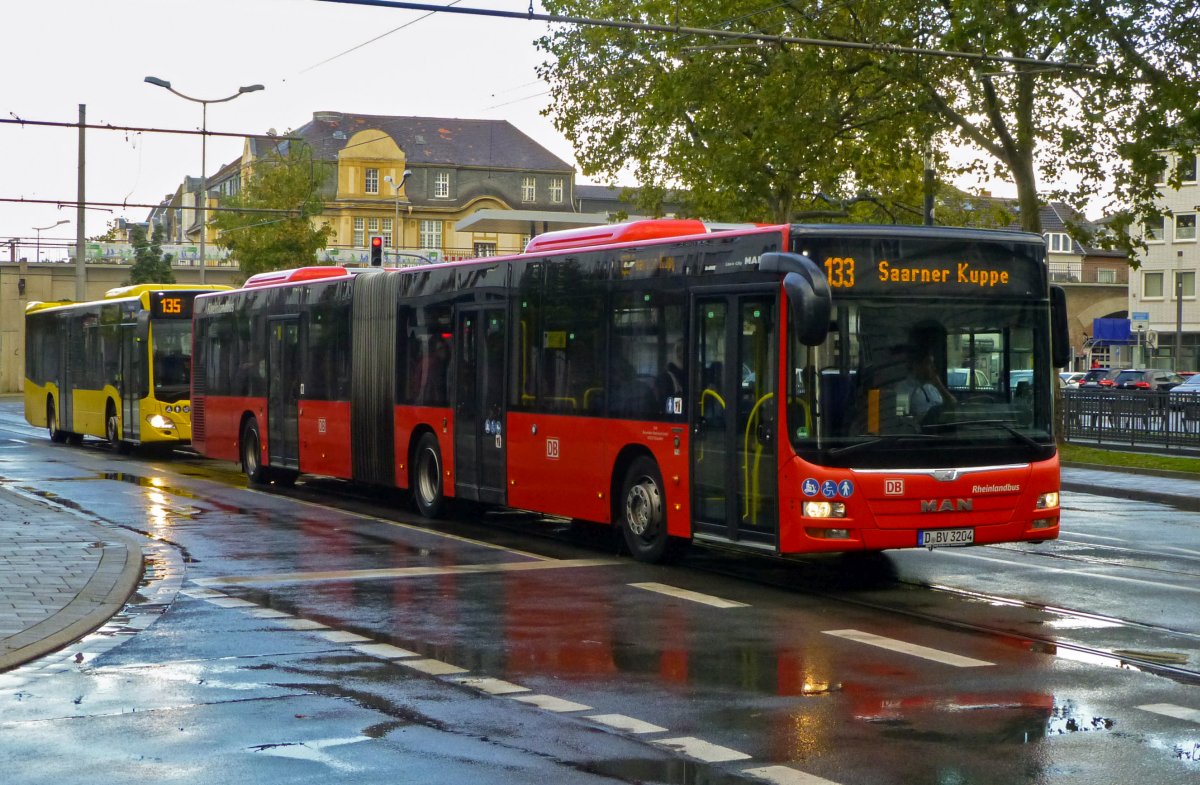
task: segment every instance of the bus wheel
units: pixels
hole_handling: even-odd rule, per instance
[[[625,541],[632,555],[636,560],[646,562],[657,562],[663,559],[668,549],[668,541],[662,479],[656,463],[650,458],[642,457],[635,460],[626,474],[620,499],[620,524]]]
[[[112,449],[121,454],[125,454],[129,452],[130,445],[120,438],[120,422],[115,407],[110,403],[107,409],[106,418],[106,437],[109,442]]]
[[[55,443],[66,443],[68,434],[60,429],[55,407],[52,400],[47,403],[47,426],[50,440]]]
[[[257,484],[266,484],[269,479],[267,468],[262,465],[261,458],[261,442],[258,427],[255,419],[251,418],[243,428],[240,441],[242,464],[243,471],[251,482]]]
[[[419,441],[412,462],[410,485],[418,512],[424,517],[432,519],[441,516],[445,506],[445,498],[442,480],[442,463],[437,438],[431,433],[426,432]]]

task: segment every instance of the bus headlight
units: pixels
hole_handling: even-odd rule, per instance
[[[841,518],[845,517],[845,504],[838,502],[816,501],[809,501],[804,503],[803,508],[803,516],[809,518]]]
[[[1037,499],[1035,506],[1036,509],[1053,509],[1059,506],[1059,492],[1048,492],[1040,495]]]
[[[152,414],[147,417],[147,422],[151,427],[162,430],[174,430],[176,427],[172,420],[160,414]]]

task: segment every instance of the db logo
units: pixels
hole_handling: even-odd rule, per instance
[[[884,490],[885,495],[894,496],[899,496],[904,494],[904,479],[885,479]]]
[[[546,458],[553,460],[557,460],[560,455],[560,449],[559,440],[548,438],[546,441]]]

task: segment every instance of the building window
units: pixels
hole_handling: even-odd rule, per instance
[[[1049,251],[1053,253],[1070,253],[1072,249],[1071,239],[1066,233],[1047,233],[1044,237],[1046,239]]]
[[[365,171],[365,192],[369,194],[379,194],[379,170],[376,168],[367,168]]]
[[[1144,222],[1145,234],[1145,240],[1148,242],[1163,242],[1165,239],[1165,216],[1160,215],[1149,218]]]
[[[534,202],[536,199],[536,178],[531,176],[527,176],[522,178],[522,202]]]
[[[390,247],[394,244],[392,243],[393,227],[393,219],[387,218],[381,221],[382,226],[381,235],[383,239],[383,243],[385,247]]]
[[[494,256],[497,254],[497,244],[494,242],[474,242],[473,249],[474,256],[478,258]]]
[[[1108,284],[1113,284],[1117,283],[1117,279],[1116,270],[1111,268],[1097,268],[1097,283]]]
[[[1176,279],[1176,289],[1181,295],[1183,299],[1195,299],[1195,271],[1176,271],[1175,275]]]
[[[450,172],[439,172],[435,174],[434,185],[434,190],[433,194],[434,198],[450,198]]]
[[[550,201],[555,204],[562,204],[564,196],[564,182],[562,178],[552,178],[549,182],[548,188]]]
[[[370,235],[376,235],[379,231],[379,219],[373,217],[367,219],[367,230]]]
[[[1177,163],[1177,172],[1182,183],[1195,183],[1197,179],[1197,159],[1195,155],[1182,156]]]
[[[1182,213],[1175,216],[1175,233],[1174,237],[1176,241],[1194,241],[1196,238],[1196,213]]]
[[[1143,275],[1143,299],[1162,299],[1163,295],[1163,272],[1145,272]]]
[[[438,220],[421,220],[420,225],[419,241],[421,249],[442,249],[442,222]]]
[[[522,234],[520,241],[520,246],[519,250],[524,252],[524,250],[532,240],[533,236],[529,234]]]
[[[364,219],[360,217],[353,218],[353,247],[359,248],[365,246],[365,223]]]

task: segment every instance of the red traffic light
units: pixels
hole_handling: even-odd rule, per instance
[[[382,248],[383,240],[382,236],[373,236],[371,239],[372,248]]]

